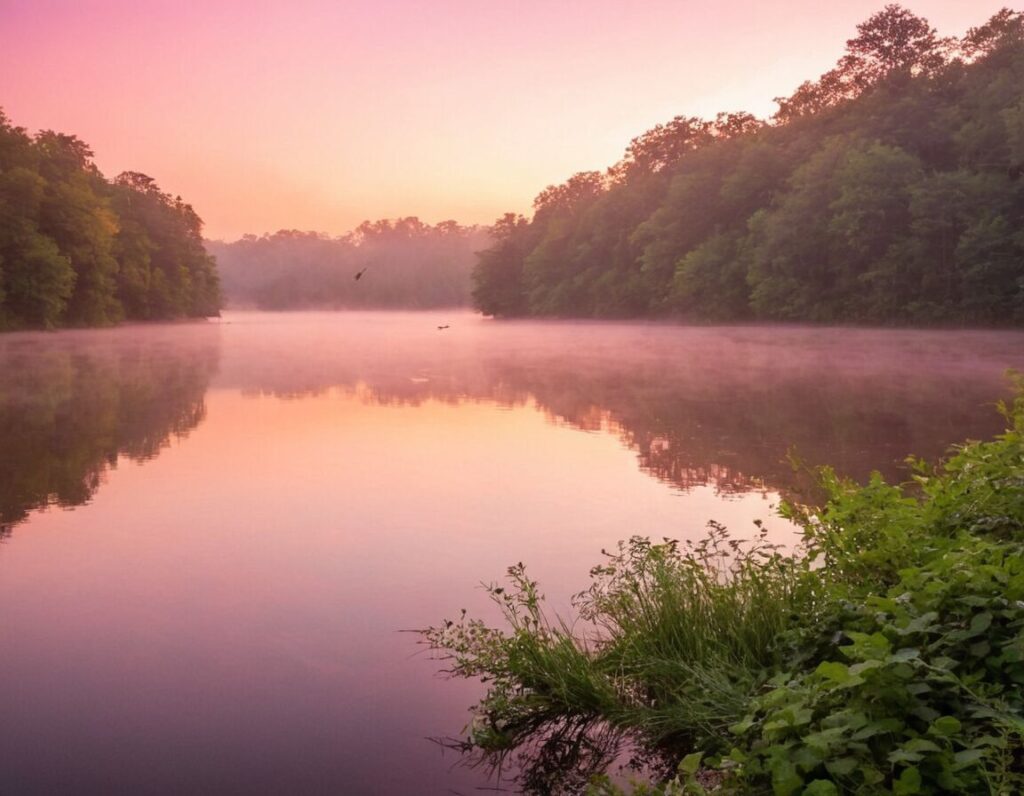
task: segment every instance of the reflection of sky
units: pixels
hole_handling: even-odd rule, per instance
[[[153,457],[172,439],[203,423],[207,386],[296,400],[334,390],[368,403],[416,406],[429,402],[537,408],[553,423],[622,439],[645,471],[683,490],[711,484],[724,496],[771,489],[800,500],[812,480],[786,460],[791,451],[807,465],[832,464],[842,473],[863,479],[874,468],[896,481],[906,476],[903,460],[910,451],[933,460],[962,437],[987,437],[1002,427],[991,401],[1007,392],[1006,367],[1024,365],[1024,335],[1011,332],[926,332],[745,327],[691,328],[659,324],[563,322],[492,322],[464,313],[365,313],[228,314],[222,323],[68,332],[59,335],[13,334],[0,339],[0,366],[17,377],[0,381],[0,443],[7,455],[0,460],[0,521],[18,523],[31,508],[51,503],[69,506],[84,503],[101,483],[104,470],[121,454],[137,461]]]
[[[766,486],[785,491],[803,484],[785,460],[790,448],[809,465],[830,464],[859,479],[878,468],[890,478],[903,478],[902,460],[911,453],[934,459],[963,437],[992,435],[1002,427],[991,403],[1009,389],[1004,370],[1024,366],[1024,335],[1014,332],[935,332],[784,327],[683,327],[660,324],[564,322],[492,322],[464,313],[421,316],[399,313],[312,314],[298,325],[287,315],[228,315],[222,333],[223,349],[217,384],[276,395],[300,395],[340,386],[378,402],[484,401],[507,405],[537,404],[552,420],[588,430],[608,429],[620,435],[650,472],[683,488],[713,482],[724,494]],[[431,323],[455,321],[452,329],[438,334]]]
[[[187,791],[209,782],[315,792],[315,783],[330,783],[354,792],[439,793],[470,775],[446,773],[451,761],[422,738],[461,730],[472,695],[468,686],[436,680],[436,663],[415,654],[414,637],[396,631],[440,621],[464,608],[488,614],[480,579],[499,579],[510,562],[526,560],[557,606],[565,608],[569,594],[583,587],[601,549],[632,533],[687,535],[713,516],[746,530],[753,518],[769,515],[768,501],[758,494],[723,503],[709,487],[681,496],[637,469],[634,456],[613,437],[552,425],[536,409],[482,404],[383,406],[333,392],[298,400],[246,396],[217,388],[207,395],[208,418],[194,433],[145,464],[122,462],[88,506],[34,515],[4,546],[0,590],[2,697],[7,707],[0,740],[8,751],[5,782],[70,783],[88,760],[87,783],[177,783]]]
[[[1019,333],[949,333],[687,328],[654,324],[494,323],[465,314],[318,313],[302,315],[227,314],[222,324],[153,326],[51,335],[18,334],[0,338],[0,363],[20,357],[19,380],[0,383],[0,436],[29,431],[17,412],[45,402],[60,418],[75,400],[94,400],[94,416],[129,428],[152,458],[121,456],[85,505],[32,513],[0,549],[0,700],[5,705],[0,780],[18,793],[93,790],[303,792],[442,793],[477,782],[423,738],[460,731],[476,691],[472,684],[441,681],[405,630],[456,616],[460,608],[491,616],[479,581],[500,579],[507,565],[523,560],[560,611],[605,549],[633,533],[693,539],[711,518],[749,535],[755,518],[768,519],[772,538],[787,539],[787,524],[771,518],[787,443],[795,440],[815,457],[837,455],[860,468],[930,444],[933,448],[998,426],[985,404],[1004,388],[1001,371],[1022,358]],[[200,393],[204,412],[175,437],[176,400],[191,408]],[[160,380],[173,364],[181,379]]]

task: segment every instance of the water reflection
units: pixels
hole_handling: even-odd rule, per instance
[[[377,404],[415,406],[430,400],[445,402],[482,401],[509,407],[536,405],[553,421],[586,431],[614,433],[637,453],[640,468],[683,490],[710,484],[725,495],[764,489],[786,493],[807,484],[787,460],[790,449],[809,465],[831,464],[843,474],[863,480],[875,468],[891,479],[904,476],[903,458],[911,453],[933,459],[962,438],[988,436],[1002,428],[993,403],[1008,392],[1005,369],[1024,366],[1024,333],[867,330],[771,327],[691,328],[663,325],[562,322],[492,322],[461,315],[446,334],[432,333],[435,316],[359,313],[344,316],[312,315],[306,328],[263,316],[241,316],[231,334],[245,345],[228,346],[221,381],[249,393],[295,398],[337,388]]]
[[[204,396],[217,364],[216,334],[204,334],[196,327],[182,327],[176,331],[149,329],[137,337],[129,330],[0,336],[0,452],[0,527],[8,529],[26,518],[30,511],[52,505],[68,508],[87,503],[100,486],[107,470],[116,467],[120,456],[138,462],[153,458],[175,438],[183,438],[202,421],[205,414]]]
[[[54,335],[7,335],[0,342],[0,506],[0,534],[35,510],[53,504],[68,508],[88,501],[120,456],[145,461],[204,420],[204,394],[216,372],[223,340],[224,362],[216,385],[249,394],[301,399],[336,389],[377,405],[418,406],[427,401],[493,403],[506,408],[536,406],[552,421],[585,431],[615,434],[636,453],[641,469],[683,490],[710,484],[724,495],[764,490],[788,494],[807,485],[787,460],[789,450],[810,465],[828,464],[860,480],[875,468],[891,479],[901,477],[903,457],[911,453],[934,459],[962,437],[986,437],[1001,427],[991,403],[1008,392],[1004,369],[1024,366],[1024,335],[1012,332],[929,332],[771,328],[685,328],[656,325],[563,323],[496,323],[458,314],[451,332],[435,334],[435,315],[375,313],[280,315],[230,314],[224,326],[151,327]]]
[[[6,711],[0,726],[0,783],[13,792],[468,793],[487,782],[452,766],[425,738],[458,733],[479,693],[474,683],[439,682],[436,662],[414,655],[415,643],[398,629],[427,626],[464,608],[484,617],[490,605],[476,585],[523,559],[558,611],[582,587],[600,549],[634,533],[685,537],[717,518],[742,535],[781,493],[800,486],[783,459],[791,443],[812,463],[833,462],[857,477],[874,467],[898,474],[900,457],[911,451],[932,456],[963,436],[987,436],[1000,422],[987,404],[1005,390],[1004,368],[1024,365],[1024,336],[1013,333],[895,333],[783,329],[688,329],[655,325],[489,322],[465,314],[227,314],[223,322],[0,337],[0,487],[5,523],[21,523],[0,556],[0,699]],[[554,761],[573,751],[569,736],[544,751]],[[32,511],[50,505],[81,507],[74,511]],[[605,762],[595,747],[583,750],[590,761]]]

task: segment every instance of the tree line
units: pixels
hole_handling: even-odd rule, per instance
[[[164,319],[217,315],[221,301],[215,261],[204,249],[201,220],[189,204],[162,191],[152,178],[137,172],[125,172],[110,182],[94,164],[91,148],[75,136],[44,130],[33,136],[15,126],[0,109],[0,329],[109,325],[125,319]]]
[[[581,172],[537,195],[531,219],[510,212],[495,222],[491,247],[481,253],[473,272],[474,304],[494,316],[673,316],[699,320],[795,320],[819,322],[1020,324],[1024,313],[1024,15],[1005,8],[961,38],[940,37],[927,20],[893,4],[861,23],[835,68],[777,101],[778,111],[766,121],[747,113],[721,113],[713,120],[679,116],[633,139],[619,162],[605,171]]]
[[[477,252],[489,244],[487,229],[462,226],[451,220],[429,226],[414,216],[395,220],[366,221],[346,236],[332,237],[320,233],[285,230],[262,236],[249,235],[230,243],[212,241],[208,244],[218,259],[226,300],[233,306],[255,306],[263,309],[404,307],[415,308],[462,306],[470,304],[470,274]]]

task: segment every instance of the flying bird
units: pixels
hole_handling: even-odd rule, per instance
[[[357,272],[354,276],[354,280],[356,281],[360,280],[363,275],[368,269],[368,265],[361,270]]]
[[[437,326],[438,331],[439,330],[444,330],[450,328],[450,325],[445,324],[447,325],[441,325]]]

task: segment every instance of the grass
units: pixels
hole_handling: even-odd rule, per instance
[[[636,793],[808,794],[1024,793],[1024,392],[1010,406],[1002,406],[1009,428],[992,441],[965,443],[934,468],[914,460],[911,483],[888,485],[877,473],[863,486],[820,472],[827,499],[820,507],[785,505],[781,511],[804,529],[800,550],[786,553],[764,539],[736,540],[718,524],[696,545],[632,537],[591,570],[590,586],[574,598],[579,620],[571,624],[545,612],[542,595],[521,564],[509,569],[507,583],[489,588],[503,612],[504,626],[496,629],[466,617],[424,631],[424,639],[448,664],[450,674],[481,679],[488,687],[462,745],[485,761],[520,754],[523,790],[541,793],[569,792],[622,793],[602,772],[615,756],[617,742],[629,739],[661,775]]]

